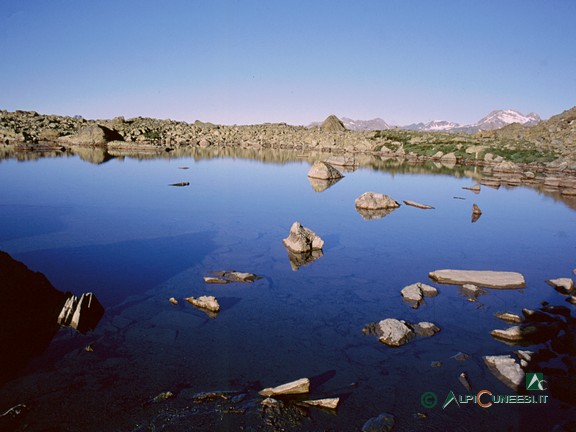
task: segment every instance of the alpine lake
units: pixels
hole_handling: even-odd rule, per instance
[[[91,291],[105,311],[90,330],[82,332],[50,321],[48,340],[33,336],[46,333],[45,322],[22,337],[21,325],[33,326],[44,297],[29,290],[2,292],[1,334],[0,429],[17,431],[360,431],[368,420],[388,412],[394,420],[393,431],[532,431],[573,430],[576,417],[575,341],[576,306],[545,282],[553,278],[573,278],[576,265],[576,199],[524,186],[491,188],[483,186],[478,194],[468,190],[482,175],[482,167],[411,166],[405,162],[371,159],[343,171],[344,178],[333,184],[320,185],[306,177],[313,161],[323,159],[287,151],[204,151],[178,154],[113,156],[96,150],[77,155],[5,155],[0,164],[0,249],[32,272],[41,272],[59,293],[78,296]],[[515,271],[525,276],[526,287],[513,289],[483,288],[473,295],[456,285],[434,283],[428,273],[440,269]],[[524,308],[540,312],[555,322],[556,333],[545,339],[510,344],[491,336],[491,330],[511,327],[494,315],[503,311],[521,315]],[[513,354],[520,349],[539,353],[525,370],[545,379],[544,390],[529,390],[523,381],[514,391],[488,369],[483,356]],[[363,328],[387,318],[434,323],[441,331],[430,337],[417,337],[400,347],[388,347]],[[325,240],[322,252],[311,260],[293,260],[282,242],[296,220]],[[388,214],[366,219],[355,207],[355,199],[367,191],[387,194],[403,205]],[[309,377],[310,394],[275,398],[280,402],[263,405],[259,390]],[[401,288],[419,282],[434,286],[440,293],[414,308],[402,299]],[[204,278],[233,270],[258,275],[254,282],[205,283]],[[220,305],[219,313],[209,313],[188,303],[185,297],[215,296]],[[510,397],[485,408],[471,399],[482,390]],[[337,410],[308,406],[303,400],[339,397]],[[434,206],[429,211],[402,204],[406,199]],[[472,223],[472,204],[480,206],[482,216]],[[468,390],[458,378],[463,372],[472,389]],[[451,391],[457,399],[443,408]],[[24,354],[18,351],[23,344],[30,349]]]

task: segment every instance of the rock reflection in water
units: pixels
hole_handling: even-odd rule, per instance
[[[0,385],[11,380],[35,357],[41,354],[49,345],[59,328],[59,315],[63,312],[70,301],[70,307],[75,300],[75,308],[70,308],[70,314],[64,324],[84,332],[95,327],[103,314],[103,308],[92,294],[85,294],[79,299],[56,289],[42,273],[31,271],[22,263],[13,259],[9,254],[0,251],[0,347]]]
[[[393,212],[397,208],[375,209],[365,209],[356,207],[356,211],[361,215],[363,219],[368,220],[372,220],[381,219]]]
[[[293,271],[298,271],[300,267],[310,264],[323,256],[323,250],[313,250],[308,252],[300,253],[296,253],[291,251],[287,248],[288,255],[290,262],[291,267]]]
[[[70,327],[77,330],[83,334],[91,330],[95,329],[97,325],[104,313],[104,309],[96,297],[93,293],[85,293],[79,299],[75,296],[70,296],[66,301],[57,319],[58,324]]]
[[[320,179],[309,177],[308,178],[308,179],[311,185],[315,192],[322,192],[329,188],[341,180],[342,178],[323,180],[325,179]]]

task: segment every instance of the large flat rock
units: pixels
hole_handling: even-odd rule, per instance
[[[472,284],[484,287],[502,289],[521,288],[525,288],[525,280],[522,274],[515,272],[491,271],[469,270],[455,270],[445,269],[443,270],[437,270],[429,273],[429,277],[438,283],[459,285]]]

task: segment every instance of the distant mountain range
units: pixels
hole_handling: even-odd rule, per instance
[[[350,130],[380,130],[391,129],[397,127],[401,129],[421,131],[473,133],[483,130],[492,130],[499,129],[511,123],[519,123],[526,126],[532,126],[542,121],[539,115],[535,113],[531,113],[526,115],[514,110],[496,110],[491,112],[476,123],[467,125],[462,125],[454,122],[443,120],[436,120],[425,123],[416,123],[404,126],[393,126],[381,118],[377,118],[370,120],[354,120],[344,117],[341,120],[345,127]],[[309,126],[319,125],[321,123],[314,123]]]

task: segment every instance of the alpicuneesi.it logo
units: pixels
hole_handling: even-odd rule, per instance
[[[511,394],[494,394],[489,390],[481,390],[476,394],[457,395],[451,389],[441,406],[443,410],[453,403],[460,408],[461,405],[476,404],[483,408],[488,408],[494,405],[505,404],[540,404],[547,403],[548,395],[538,394],[529,394],[525,395]],[[544,379],[543,373],[526,373],[526,390],[531,391],[542,391],[547,390],[546,383]],[[426,392],[421,395],[421,403],[424,408],[434,408],[437,404],[438,400],[435,392]]]

